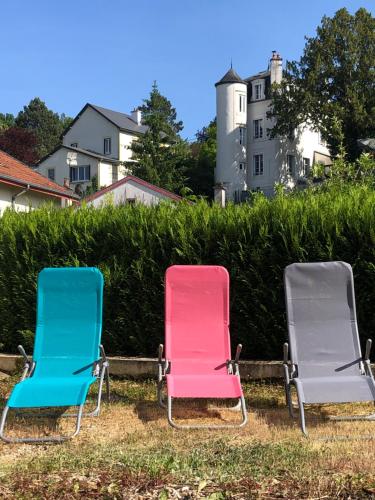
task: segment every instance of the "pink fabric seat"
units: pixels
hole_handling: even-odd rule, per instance
[[[186,398],[240,398],[242,395],[242,391],[239,377],[232,375],[210,375],[195,374],[191,375],[167,375],[167,390],[169,395],[173,397]]]

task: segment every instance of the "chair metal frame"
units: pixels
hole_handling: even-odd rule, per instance
[[[237,428],[245,426],[248,420],[248,416],[247,412],[245,399],[243,395],[239,398],[238,403],[230,409],[236,411],[240,409],[242,413],[242,419],[241,423],[237,423],[221,425],[187,425],[177,424],[173,418],[173,412],[172,397],[168,395],[167,398],[167,405],[163,400],[162,390],[166,376],[170,371],[171,363],[168,359],[163,359],[164,345],[160,343],[158,351],[158,376],[157,393],[158,403],[161,408],[167,409],[167,416],[169,424],[176,429],[220,429]],[[240,378],[239,363],[239,359],[242,348],[242,344],[238,344],[236,351],[235,359],[226,361],[228,375],[234,375]]]
[[[298,376],[298,365],[292,363],[289,357],[289,344],[284,342],[283,351],[283,358],[284,382],[286,402],[288,408],[289,414],[291,418],[296,418],[293,409],[291,390],[292,386],[294,386],[296,390],[298,403],[300,422],[300,426],[303,434],[308,438],[308,433],[306,425],[305,410],[298,384],[294,383]],[[365,353],[360,362],[362,375],[370,377],[375,384],[374,376],[371,369],[370,358],[372,343],[372,339],[367,339]],[[368,415],[331,416],[330,415],[329,420],[340,421],[375,421],[375,413]]]
[[[100,345],[100,357],[93,365],[93,374],[99,382],[98,398],[96,408],[92,411],[87,413],[83,413],[84,403],[78,407],[78,412],[60,415],[63,417],[76,417],[76,424],[75,431],[69,435],[61,436],[53,436],[34,438],[29,437],[21,438],[14,438],[4,435],[6,421],[10,407],[6,404],[4,408],[0,422],[0,439],[7,443],[44,443],[61,442],[66,441],[74,437],[79,433],[81,425],[82,416],[99,416],[101,404],[103,384],[105,378],[106,386],[106,398],[108,403],[110,399],[109,372],[109,363],[106,356],[103,345]],[[23,347],[19,344],[18,349],[24,359],[24,367],[20,381],[32,377],[36,364],[33,360],[28,357]],[[43,417],[55,416],[52,414],[45,414],[41,415],[22,415],[25,417]]]

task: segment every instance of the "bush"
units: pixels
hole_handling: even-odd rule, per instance
[[[300,261],[344,260],[352,264],[356,280],[357,308],[362,342],[374,333],[375,264],[374,255],[375,233],[374,217],[375,193],[370,187],[349,185],[344,188],[331,187],[314,193],[311,189],[287,197],[281,193],[271,201],[257,194],[249,205],[230,205],[225,209],[200,202],[193,206],[183,203],[178,205],[164,204],[155,207],[133,206],[55,210],[47,208],[25,214],[8,211],[0,220],[0,346],[4,352],[13,352],[21,340],[31,344],[30,333],[35,327],[36,283],[38,271],[47,266],[98,266],[105,276],[105,296],[103,340],[108,353],[127,355],[155,355],[158,343],[163,340],[163,279],[166,268],[172,264],[216,264],[225,266],[231,275],[231,330],[233,347],[238,341],[244,344],[243,357],[259,359],[281,358],[281,346],[286,337],[284,297],[282,280],[284,267],[290,263]]]

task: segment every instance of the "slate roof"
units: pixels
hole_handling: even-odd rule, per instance
[[[236,72],[233,68],[228,69],[230,70],[214,85],[217,86],[222,84],[235,83],[246,83]]]
[[[137,124],[130,115],[105,108],[95,105],[89,104],[93,109],[97,111],[110,121],[121,129],[124,130],[142,133],[146,132],[147,126]]]
[[[59,185],[45,177],[15,158],[1,150],[0,151],[0,183],[25,187],[29,185],[32,191],[44,192],[56,196],[74,199],[79,199],[71,190]]]
[[[64,131],[61,137],[64,137],[66,134],[73,126],[80,117],[86,110],[89,107],[97,112],[118,128],[123,131],[132,133],[136,135],[142,134],[147,131],[148,127],[144,125],[138,125],[133,119],[130,115],[112,110],[88,103],[81,109],[81,110],[74,119],[71,123]]]
[[[260,79],[265,78],[271,75],[269,70],[265,70],[258,73],[249,77],[245,78],[245,81],[248,82],[256,79]]]

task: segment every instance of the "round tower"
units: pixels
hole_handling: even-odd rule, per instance
[[[247,117],[247,85],[232,68],[215,84],[216,90],[217,141],[217,151],[215,175],[215,190],[225,189],[227,200],[238,202],[243,199],[243,192],[247,190],[246,179],[246,159],[247,137],[246,131]]]

